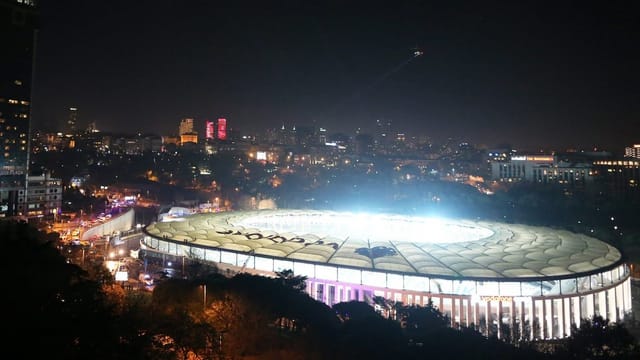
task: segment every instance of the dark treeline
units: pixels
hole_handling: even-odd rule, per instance
[[[471,328],[455,329],[449,327],[449,321],[432,306],[416,307],[376,300],[383,310],[378,313],[372,305],[361,302],[340,303],[330,307],[314,300],[304,292],[305,280],[286,270],[273,277],[239,274],[232,277],[224,276],[211,267],[196,263],[190,266],[186,279],[167,279],[158,284],[153,292],[123,289],[99,262],[82,268],[68,263],[55,247],[56,234],[45,234],[24,223],[0,220],[0,237],[11,255],[8,260],[8,316],[5,351],[27,358],[96,359],[412,359],[438,358],[459,359],[636,359],[640,356],[638,344],[622,324],[609,324],[600,318],[591,319],[580,331],[575,329],[571,338],[551,343],[517,342],[484,337]]]

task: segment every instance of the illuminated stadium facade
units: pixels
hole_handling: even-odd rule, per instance
[[[546,339],[565,337],[571,335],[571,325],[599,314],[613,322],[622,321],[631,310],[630,271],[617,249],[595,238],[565,231],[533,226],[461,220],[438,220],[387,214],[373,215],[307,210],[262,210],[258,211],[196,214],[168,222],[157,222],[146,227],[143,248],[148,251],[212,262],[234,270],[270,275],[283,270],[293,270],[294,274],[307,277],[307,290],[312,297],[329,305],[350,300],[370,301],[376,295],[407,304],[425,305],[430,301],[451,319],[452,326],[474,326],[486,335],[504,336],[507,330],[515,338]]]

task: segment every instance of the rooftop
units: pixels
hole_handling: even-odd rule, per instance
[[[189,243],[194,246],[217,248],[271,257],[364,269],[458,278],[532,278],[559,277],[586,274],[617,265],[622,261],[621,253],[615,248],[595,238],[567,231],[535,226],[463,220],[421,218],[386,214],[371,215],[340,212],[305,210],[262,210],[198,214],[184,217],[172,222],[160,222],[149,225],[145,230],[149,235]]]

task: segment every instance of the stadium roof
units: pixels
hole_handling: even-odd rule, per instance
[[[364,269],[456,278],[532,278],[573,276],[597,271],[621,263],[621,253],[615,248],[593,237],[544,227],[448,219],[436,221],[420,218],[386,214],[370,215],[325,211],[303,210],[262,210],[258,211],[230,212],[197,214],[177,219],[171,222],[160,222],[149,225],[145,230],[149,235],[188,243],[193,246],[217,248],[271,257]]]

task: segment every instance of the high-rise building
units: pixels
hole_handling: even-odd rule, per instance
[[[624,157],[627,157],[636,158],[640,159],[640,144],[635,144],[631,147],[626,147],[625,149],[625,153]]]
[[[0,157],[0,217],[26,214],[26,202],[29,155],[29,142],[32,80],[37,29],[37,10],[34,0],[0,0],[0,59],[0,144],[1,148]]]
[[[320,127],[317,132],[318,139],[318,143],[321,145],[324,145],[327,141],[327,132],[326,128]]]
[[[227,120],[224,118],[219,118],[217,122],[217,138],[220,140],[226,140],[227,138],[227,123],[226,125]]]
[[[70,107],[69,109],[69,113],[66,126],[66,133],[70,135],[72,135],[76,134],[77,130],[78,109],[75,107]]]
[[[21,214],[29,218],[40,217],[54,218],[60,214],[62,205],[62,182],[60,178],[52,178],[48,172],[41,175],[29,176],[27,190],[24,197],[25,207],[23,213]]]
[[[181,135],[189,133],[194,133],[194,119],[192,118],[182,118],[179,127],[179,135]]]
[[[213,121],[207,120],[205,122],[205,139],[209,141],[213,140],[215,137],[215,125]]]
[[[376,131],[374,139],[376,146],[380,148],[384,148],[390,145],[393,140],[391,132],[392,128],[392,124],[391,120],[376,120]]]

